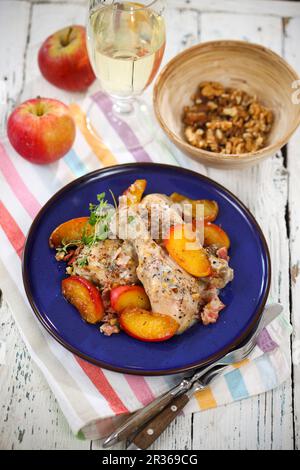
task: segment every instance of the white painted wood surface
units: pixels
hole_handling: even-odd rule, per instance
[[[223,184],[236,194],[254,213],[262,227],[269,243],[273,265],[273,276],[270,299],[282,302],[295,327],[291,349],[295,355],[291,378],[278,389],[263,395],[217,409],[178,419],[154,445],[154,449],[291,449],[300,447],[300,322],[298,312],[300,308],[300,282],[298,274],[300,267],[300,214],[299,210],[300,146],[300,130],[282,154],[248,170],[226,172],[202,168],[204,173]],[[168,34],[168,44],[165,61],[182,49],[197,42],[218,38],[236,38],[261,43],[284,55],[300,74],[300,2],[271,0],[188,0],[170,0],[167,14]],[[7,449],[101,449],[101,442],[78,441],[71,433],[61,411],[41,374],[28,355],[4,299],[0,308],[0,339],[7,342],[6,364],[0,367],[0,448]],[[39,79],[39,73],[36,62],[36,53],[42,39],[59,27],[76,22],[84,23],[86,14],[86,2],[82,0],[41,2],[14,0],[0,0],[0,17],[1,45],[0,79],[7,84],[5,97],[7,113],[13,106],[16,98],[22,100],[36,93],[59,97],[59,91]],[[182,157],[183,165],[193,168],[195,164]],[[14,41],[11,40],[10,30],[14,30]]]

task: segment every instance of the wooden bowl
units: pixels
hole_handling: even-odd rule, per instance
[[[208,166],[223,168],[241,168],[255,164],[274,154],[286,144],[300,123],[300,104],[294,104],[291,97],[295,91],[292,87],[293,82],[300,79],[296,72],[277,54],[262,46],[241,41],[224,40],[203,43],[190,48],[179,54],[166,65],[160,74],[155,84],[153,97],[155,112],[161,127],[174,144],[187,155]],[[228,155],[223,155],[194,147],[186,141],[183,132],[182,115],[184,106],[191,104],[191,95],[196,91],[198,84],[203,81],[218,81],[224,85],[244,90],[251,95],[256,95],[262,104],[272,109],[275,119],[267,147],[251,153]]]

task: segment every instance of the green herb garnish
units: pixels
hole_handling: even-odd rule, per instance
[[[62,240],[62,245],[56,248],[57,253],[62,253],[65,255],[67,255],[70,248],[76,247],[81,244],[82,244],[82,241],[80,240],[74,240],[66,242],[65,240]]]
[[[87,256],[84,256],[80,258],[76,261],[76,263],[79,267],[83,267],[88,265],[88,260]]]
[[[109,231],[110,223],[115,212],[114,207],[105,200],[105,192],[97,195],[98,204],[94,204],[90,203],[89,208],[90,212],[89,223],[91,226],[95,227],[94,234],[89,236],[86,235],[86,232],[83,234],[82,241],[85,245],[91,246],[97,242],[107,239],[109,235]]]
[[[109,191],[112,197],[114,203],[115,209],[118,209],[118,205],[116,199],[116,198],[112,190],[110,188]]]

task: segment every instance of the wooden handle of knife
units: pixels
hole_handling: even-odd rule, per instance
[[[143,409],[137,411],[132,417],[127,420],[126,424],[119,434],[118,437],[118,441],[125,441],[137,432],[140,428],[142,429],[148,421],[149,421],[159,414],[169,403],[173,401],[174,397],[169,393],[168,393],[161,397],[160,397],[150,404]]]
[[[185,394],[178,397],[174,398],[170,404],[160,413],[148,423],[144,429],[136,435],[132,441],[139,449],[147,449],[163,432],[178,415],[189,401],[189,397]]]

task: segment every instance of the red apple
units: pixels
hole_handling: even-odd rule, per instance
[[[7,132],[10,142],[16,151],[23,157],[31,162],[39,164],[44,164],[54,162],[66,154],[72,146],[74,141],[76,132],[74,121],[69,111],[68,107],[61,102],[53,99],[41,98],[37,98],[26,101],[17,107],[9,117],[7,127]]]
[[[86,44],[86,31],[83,26],[73,25],[57,31],[46,39],[39,50],[38,59],[39,68],[44,78],[57,87],[70,91],[83,91],[87,89],[95,79],[95,76],[89,60]]]

